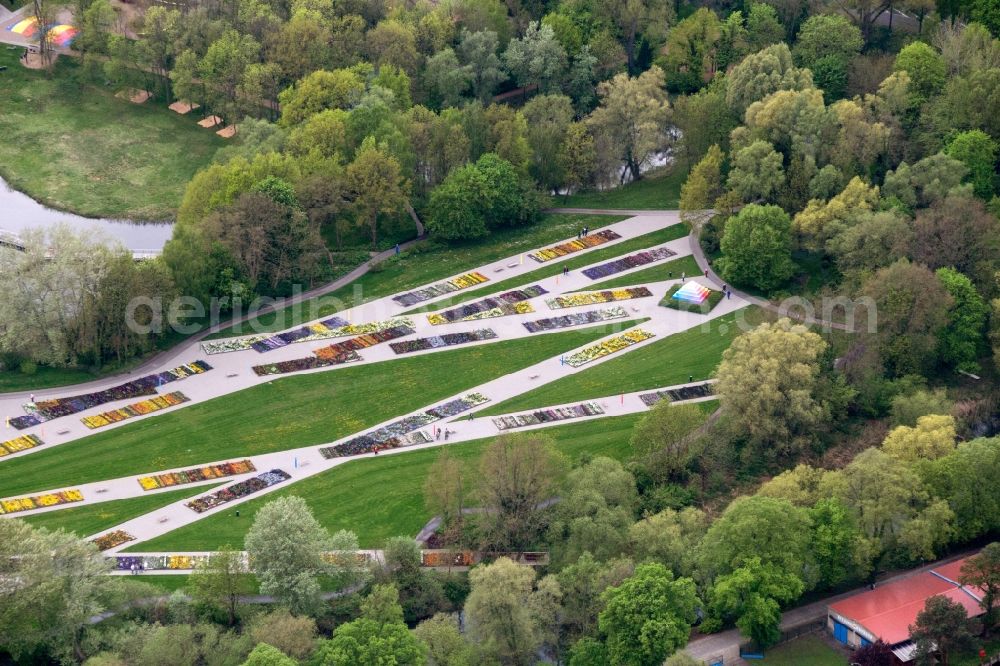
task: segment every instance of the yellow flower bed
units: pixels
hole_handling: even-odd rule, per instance
[[[30,449],[45,444],[37,435],[25,435],[0,443],[0,457],[2,457],[17,452]]]
[[[653,338],[654,334],[640,329],[636,329],[583,349],[565,359],[566,363],[573,367],[578,367],[597,359],[611,354],[648,339]]]
[[[96,415],[81,418],[82,423],[91,429],[95,429],[138,416],[145,415],[187,402],[189,400],[182,392],[173,392],[157,396],[122,408],[112,410]]]
[[[69,490],[53,493],[49,493],[36,496],[10,499],[0,502],[0,514],[9,514],[68,503],[83,501],[83,494],[78,490]]]

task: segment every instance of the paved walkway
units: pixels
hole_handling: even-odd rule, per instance
[[[601,280],[591,280],[576,270],[567,275],[558,275],[535,281],[551,293],[532,299],[536,313],[432,327],[424,314],[412,316],[417,336],[490,326],[502,340],[528,337],[523,321],[572,312],[619,305],[625,308],[631,318],[650,318],[642,327],[656,337],[578,368],[562,364],[557,356],[422,408],[419,412],[475,390],[495,404],[572,373],[580,372],[669,335],[730,315],[747,304],[736,297],[721,301],[709,316],[658,307],[658,297],[549,312],[543,301],[560,293],[588,287]],[[290,481],[198,515],[179,501],[111,529],[124,529],[143,541],[253,498],[340,465],[353,458],[323,459],[317,445],[298,449],[250,457],[259,472],[279,467],[293,476]],[[158,368],[167,369],[196,358],[206,358],[216,369],[171,385],[171,390],[180,390],[197,402],[274,379],[253,375],[248,369],[251,364],[308,356],[311,344],[294,344],[262,355],[251,350],[206,356],[187,346],[177,351]],[[134,476],[74,486],[83,492],[86,504],[145,495]],[[606,247],[678,222],[676,212],[637,216],[611,226],[623,238],[597,247]],[[91,434],[80,422],[80,417],[130,403],[124,400],[45,424],[47,442],[53,439],[50,431],[60,428],[69,431],[56,437],[54,445]],[[406,309],[387,297],[350,309],[340,314],[350,321],[372,321],[400,315]],[[448,443],[495,436],[499,431],[489,418],[456,421],[445,426],[454,432]],[[478,269],[493,280],[525,274],[539,267],[535,261],[515,255]],[[647,409],[636,393],[601,399],[607,416],[633,413]],[[387,344],[364,349],[364,364],[395,358]],[[677,253],[665,262],[688,253],[689,243],[683,238],[662,245]],[[657,296],[678,280],[667,280],[647,285]],[[413,449],[444,445],[442,440],[415,447],[386,451],[380,455],[391,455]],[[76,503],[31,512],[36,513],[82,505]],[[53,389],[50,394],[72,395],[65,389]],[[247,476],[227,478],[226,483],[236,482]],[[405,416],[400,414],[372,430]],[[153,473],[175,470],[148,470]],[[632,270],[644,270],[651,264]],[[31,450],[17,455],[31,455]],[[201,483],[216,484],[218,480]]]
[[[199,340],[193,339],[166,352],[130,372],[81,385],[40,390],[35,393],[36,401],[54,397],[65,397],[109,388],[141,376],[171,369],[198,359],[206,360],[215,369],[202,375],[193,376],[169,386],[170,391],[181,391],[192,400],[189,405],[272,381],[274,376],[259,377],[250,370],[251,365],[308,357],[313,349],[327,345],[331,342],[294,344],[262,354],[253,350],[207,355],[201,349]],[[543,301],[561,292],[588,287],[596,282],[575,271],[568,276],[556,276],[536,281],[551,293],[531,300],[537,311],[532,314],[436,326],[431,326],[424,314],[412,316],[417,337],[464,331],[474,328],[492,328],[502,340],[529,335],[520,322],[552,315]],[[80,418],[134,403],[136,398],[106,404],[20,431],[9,428],[0,431],[0,437],[36,434],[46,442],[45,446],[10,455],[5,460],[38,452],[95,433],[83,425]],[[676,212],[652,216],[635,217],[609,226],[622,238],[575,254],[579,256],[600,248],[610,247],[677,222]],[[352,323],[379,321],[399,316],[411,308],[395,303],[391,295],[340,311],[338,315]],[[540,267],[538,263],[520,254],[482,266],[477,269],[493,281],[528,273]],[[657,308],[655,303],[644,303],[636,310],[632,301],[623,304],[637,315],[652,316],[680,323],[683,327],[669,326],[675,332],[703,322],[702,316]],[[14,417],[24,413],[23,406],[28,401],[29,393],[0,394],[0,416]],[[363,364],[397,358],[387,345],[379,345],[362,351]],[[743,305],[737,298],[716,307],[711,316],[716,317]],[[688,252],[685,239],[680,239],[664,244],[681,257]],[[102,432],[157,415],[152,414],[103,427]],[[447,294],[422,305],[448,300]],[[320,368],[313,372],[335,372],[338,368]],[[326,285],[323,290],[332,291],[342,285]],[[341,280],[348,285],[349,275]],[[421,353],[435,353],[440,350],[429,350]],[[306,300],[305,293],[297,302]],[[318,315],[310,321],[322,319]]]

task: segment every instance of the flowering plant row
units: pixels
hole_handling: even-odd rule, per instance
[[[249,459],[235,462],[228,462],[219,464],[139,478],[138,482],[144,490],[152,490],[160,488],[249,473],[257,470]]]
[[[434,285],[395,296],[391,299],[404,306],[409,306],[447,294],[474,286],[489,281],[487,277],[478,272],[470,272]]]
[[[205,555],[145,555],[141,556],[129,555],[115,555],[114,560],[115,569],[126,571],[130,570],[134,567],[141,570],[191,570],[208,561],[209,556]]]
[[[566,357],[565,362],[574,367],[579,367],[596,359],[606,356],[653,337],[655,334],[639,329],[635,329],[621,335],[608,339],[597,344],[583,349],[576,353]]]
[[[277,335],[264,334],[240,338],[202,343],[202,349],[208,354],[213,354],[252,349],[262,353],[294,343],[309,342],[346,336],[372,333],[399,326],[412,326],[412,320],[405,318],[393,318],[386,320],[353,325],[337,315],[328,319]]]
[[[587,402],[574,406],[540,410],[528,413],[492,418],[493,422],[499,430],[505,430],[581,417],[599,415],[605,412],[596,402]]]
[[[289,474],[278,468],[213,492],[209,495],[191,500],[185,504],[196,512],[200,513],[223,504],[246,496],[277,484],[291,478]]]
[[[296,359],[269,364],[253,366],[252,370],[259,376],[282,374],[335,365],[362,360],[360,355],[353,351],[349,351],[335,358],[321,359],[315,356]]]
[[[532,333],[540,331],[556,329],[626,317],[627,313],[621,306],[616,307],[580,313],[575,313],[523,323],[526,329]]]
[[[546,300],[547,305],[553,309],[557,309],[639,298],[652,296],[652,292],[643,286],[642,287],[628,288],[578,294],[570,294]]]
[[[603,230],[577,239],[528,254],[534,260],[542,263],[576,252],[593,247],[621,238],[619,234],[609,230]]]
[[[7,514],[70,503],[82,501],[84,495],[78,490],[69,490],[28,497],[14,498],[0,502],[0,514]]]
[[[172,392],[118,409],[92,416],[84,417],[80,420],[89,428],[94,429],[131,418],[151,413],[190,401],[182,392]]]
[[[294,343],[331,337],[336,337],[335,332],[348,325],[347,321],[339,317],[334,317],[328,320],[282,333],[253,342],[250,347],[258,352],[262,353]]]
[[[131,541],[135,540],[134,536],[122,530],[115,530],[115,531],[102,535],[91,541],[97,546],[99,550],[103,551]]]
[[[316,357],[322,360],[329,360],[338,358],[344,354],[366,348],[412,334],[416,331],[406,324],[394,327],[365,334],[313,351]]]
[[[200,360],[163,372],[149,375],[102,391],[66,398],[59,398],[35,401],[36,412],[11,420],[11,425],[21,430],[60,417],[74,414],[99,405],[119,400],[152,395],[156,395],[156,387],[211,370],[211,366]]]
[[[30,434],[17,437],[13,439],[0,443],[0,457],[39,446],[42,446],[44,443],[37,435]]]
[[[639,397],[647,406],[651,407],[664,399],[673,402],[696,399],[697,398],[707,397],[714,394],[714,388],[712,382],[705,382],[705,383],[673,389],[662,389],[654,392],[642,394]]]
[[[454,333],[415,339],[413,340],[390,343],[390,348],[397,354],[402,354],[480,341],[498,338],[497,334],[491,329],[482,329],[464,333]]]
[[[509,291],[497,296],[466,304],[434,314],[428,315],[428,320],[432,325],[436,325],[514,314],[521,314],[534,311],[529,304],[522,302],[549,292],[537,284],[522,289]]]
[[[420,428],[436,421],[468,410],[488,402],[488,398],[479,393],[471,393],[463,397],[443,404],[419,414],[406,417],[368,433],[359,436],[340,444],[320,449],[321,454],[326,458],[342,457],[372,452],[378,448],[394,448],[426,442],[430,439],[421,433],[415,432]]]
[[[582,273],[592,280],[600,279],[611,275],[671,257],[676,255],[676,253],[664,247],[660,247],[630,255],[610,262],[582,270]]]

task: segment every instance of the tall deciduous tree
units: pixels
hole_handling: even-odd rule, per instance
[[[630,442],[635,459],[642,464],[647,474],[659,485],[678,478],[690,460],[697,452],[698,429],[704,423],[704,415],[696,405],[673,405],[666,401],[662,401],[646,414],[639,422],[633,431]]]
[[[469,634],[486,656],[512,666],[528,666],[534,663],[535,652],[544,640],[543,628],[553,622],[554,609],[547,609],[544,613],[538,597],[544,592],[534,590],[535,571],[530,567],[523,567],[504,557],[489,565],[475,568],[469,574],[471,590],[464,606]]]
[[[341,577],[346,584],[358,575],[353,569],[353,557],[345,557],[343,565],[329,565],[322,555],[328,551],[353,551],[357,549],[357,538],[350,532],[342,531],[331,537],[315,518],[304,500],[298,497],[284,497],[265,504],[257,514],[246,538],[246,549],[251,560],[263,594],[272,594],[295,611],[309,613],[317,608],[319,601],[319,576],[332,574]]]
[[[603,595],[605,606],[599,617],[599,628],[606,637],[607,653],[611,663],[633,666],[652,666],[663,663],[666,657],[686,645],[699,603],[694,582],[688,578],[675,579],[671,571],[661,564],[650,563],[637,566],[634,574],[617,586],[608,588]]]
[[[765,455],[793,455],[799,453],[815,436],[816,428],[822,425],[829,416],[829,407],[819,398],[818,391],[821,369],[820,363],[827,346],[821,337],[804,326],[782,319],[775,323],[762,325],[737,337],[725,353],[717,371],[718,381],[716,387],[723,408],[739,432],[744,434],[754,445],[753,451]]]
[[[927,599],[924,609],[917,615],[915,624],[909,627],[909,633],[916,646],[915,656],[919,660],[925,660],[933,656],[937,657],[939,663],[943,666],[948,666],[950,655],[957,651],[972,649],[975,644],[970,628],[966,609],[960,603],[953,601],[942,595],[935,595]]]
[[[800,596],[804,588],[802,581],[796,576],[773,564],[763,563],[758,557],[750,557],[732,572],[717,579],[710,592],[712,610],[717,616],[734,619],[741,633],[760,647],[766,647],[777,642],[780,637],[781,603],[791,602]]]
[[[997,142],[984,132],[978,129],[959,133],[954,136],[948,145],[946,151],[948,155],[962,162],[968,169],[974,192],[977,197],[986,201],[990,200],[996,190],[997,177],[995,170],[998,147]]]
[[[505,64],[519,86],[537,85],[541,92],[548,93],[558,89],[567,68],[567,54],[556,38],[552,28],[548,25],[532,22],[528,25],[523,38],[511,40],[504,54]]]
[[[771,144],[765,141],[757,140],[749,145],[735,152],[731,169],[728,176],[728,187],[745,202],[768,202],[773,201],[785,182],[782,156],[776,152]]]
[[[570,99],[562,95],[540,95],[531,99],[524,107],[523,113],[527,126],[527,138],[532,151],[532,157],[529,172],[544,191],[550,192],[565,181],[559,158],[566,142],[568,130],[573,118],[573,107]]]
[[[373,250],[377,248],[379,214],[397,214],[406,204],[409,185],[402,175],[399,161],[390,153],[385,145],[377,145],[373,137],[367,137],[358,150],[353,161],[345,171],[346,180],[358,223],[369,228]]]
[[[794,66],[791,53],[787,45],[782,43],[773,45],[748,56],[733,68],[729,74],[726,92],[726,100],[733,112],[740,118],[753,102],[758,101],[779,90],[805,90],[812,87],[812,78],[808,69],[801,69]]]
[[[480,477],[479,492],[481,505],[486,509],[478,518],[485,546],[506,550],[519,550],[531,547],[543,531],[546,522],[543,503],[555,496],[566,466],[566,458],[557,452],[549,439],[542,435],[501,435],[488,446],[480,460]]]
[[[967,372],[976,372],[979,368],[978,359],[984,350],[985,334],[989,308],[968,277],[951,268],[939,268],[936,272],[936,276],[954,300],[948,314],[949,323],[942,333],[940,340],[941,356],[943,361]]]
[[[883,450],[901,460],[909,462],[934,459],[946,455],[955,449],[956,435],[954,417],[948,415],[933,414],[918,417],[915,427],[901,425],[892,430],[882,443]]]
[[[241,554],[227,545],[221,548],[197,568],[191,579],[191,593],[194,598],[209,604],[221,607],[226,610],[229,626],[233,626],[236,622],[240,596],[252,593],[254,589]]]
[[[669,142],[668,122],[670,118],[670,107],[662,87],[664,78],[663,71],[658,67],[654,66],[634,79],[625,74],[620,74],[598,86],[598,93],[601,99],[600,105],[591,115],[588,120],[595,134],[605,138],[608,149],[618,151],[617,156],[624,164],[633,180],[641,180],[643,167],[647,164],[655,151],[665,148]]]
[[[984,637],[995,626],[1000,608],[1000,542],[994,542],[984,547],[978,554],[968,558],[962,566],[959,581],[964,585],[979,589],[982,593],[980,604],[985,613],[982,620]]]
[[[43,529],[35,529],[17,518],[0,521],[0,643],[15,659],[26,658],[39,650],[46,650],[57,659],[66,663],[82,661],[86,657],[82,643],[83,633],[91,618],[105,610],[110,602],[114,581],[108,574],[111,566],[94,545],[62,530],[53,532]]]
[[[794,268],[791,258],[791,220],[779,206],[751,204],[746,206],[734,217],[728,220],[721,242],[724,259],[721,266],[721,273],[730,282],[749,285],[766,291],[780,286],[792,276]]]

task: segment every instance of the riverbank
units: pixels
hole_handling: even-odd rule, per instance
[[[60,57],[52,74],[26,69],[17,61],[23,50],[0,48],[0,65],[8,68],[0,74],[0,176],[14,188],[47,206],[87,217],[141,220],[172,220],[187,183],[196,172],[207,164],[225,142],[209,130],[198,127],[193,117],[176,115],[154,100],[138,105],[116,98],[111,90],[86,82],[79,63]]]

